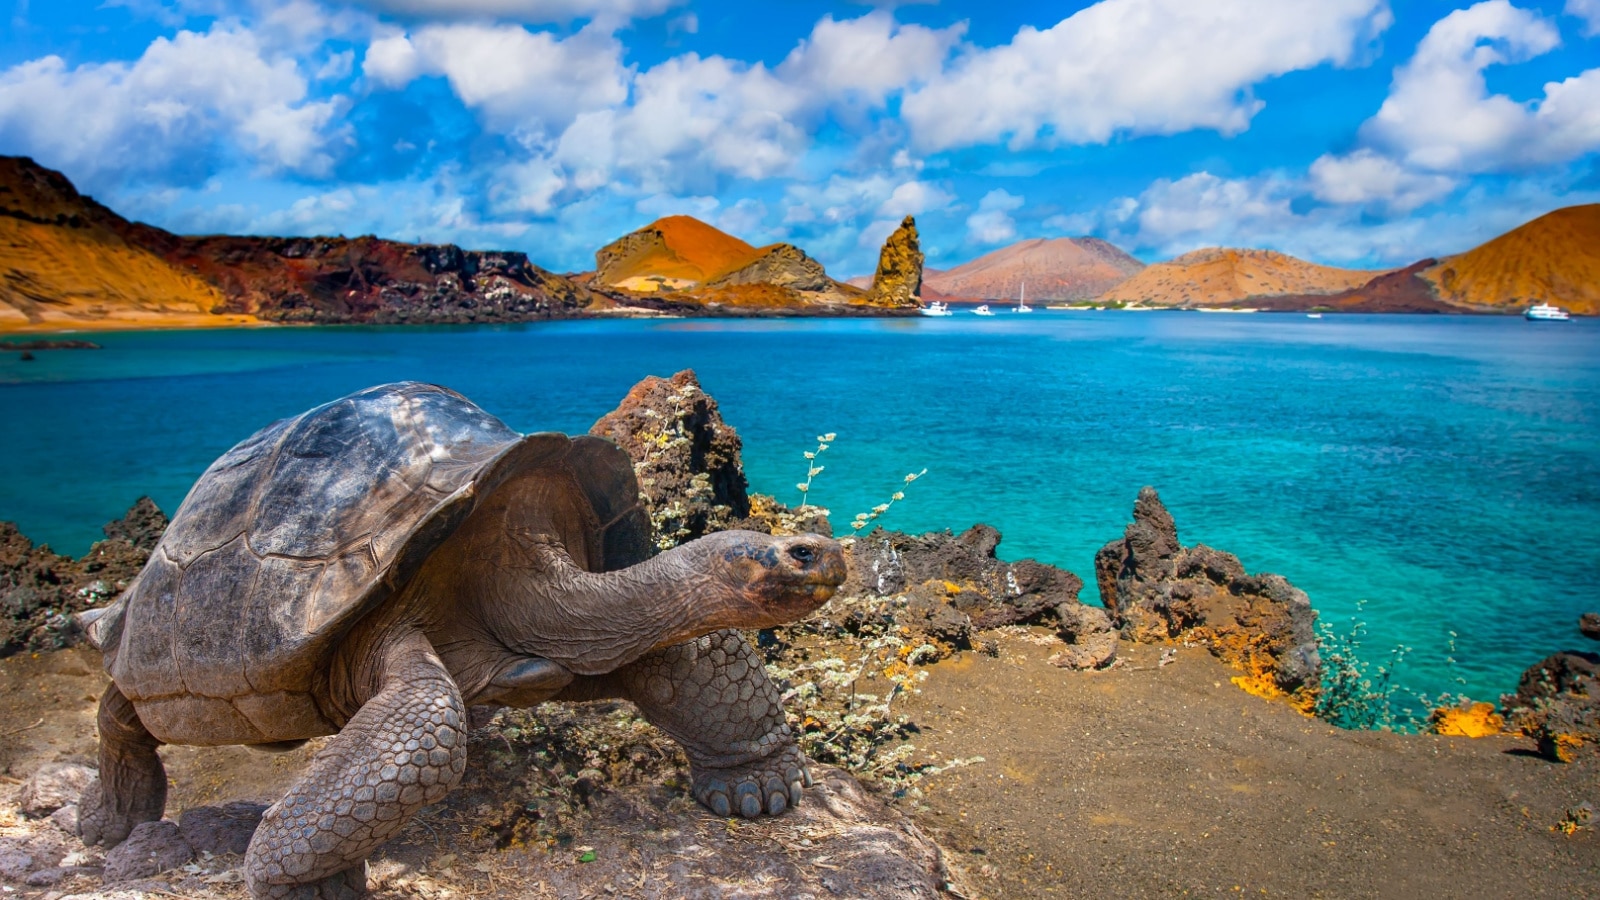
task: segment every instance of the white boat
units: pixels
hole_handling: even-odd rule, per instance
[[[1524,315],[1527,320],[1534,321],[1567,321],[1571,318],[1568,312],[1556,306],[1545,303],[1538,303],[1527,309]]]
[[[938,301],[931,301],[928,305],[920,308],[920,313],[925,316],[950,316],[953,314],[946,303]]]
[[[977,306],[973,311],[975,315],[984,316],[994,316],[993,312],[987,304]]]
[[[1314,319],[1322,319],[1322,313],[1307,313],[1307,318]]]
[[[1028,306],[1025,299],[1025,282],[1021,282],[1018,305],[1014,308],[1013,312],[1024,313],[1029,313],[1034,311],[1032,307]]]

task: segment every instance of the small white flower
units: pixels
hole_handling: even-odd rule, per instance
[[[805,492],[809,490],[809,485],[805,483],[797,483],[796,487],[800,492]]]

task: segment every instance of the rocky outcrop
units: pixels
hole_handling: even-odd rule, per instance
[[[761,249],[758,256],[746,264],[716,276],[704,283],[704,287],[711,288],[752,284],[768,284],[800,291],[813,292],[836,291],[839,285],[827,275],[823,265],[792,244],[778,243]]]
[[[995,555],[1002,536],[991,526],[978,524],[957,536],[948,531],[914,535],[877,529],[857,539],[850,549],[850,577],[840,589],[841,597],[893,597],[892,604],[840,604],[847,628],[853,631],[886,617],[944,648],[965,649],[973,645],[974,636],[985,630],[1012,625],[1043,625],[1053,628],[1069,647],[1051,661],[1071,668],[1101,668],[1115,659],[1116,636],[1103,610],[1081,604],[1077,596],[1083,582],[1070,572],[1029,559],[1006,563]]]
[[[918,234],[913,217],[908,215],[886,241],[880,253],[880,258],[871,289],[866,295],[865,302],[873,305],[892,308],[918,306],[921,294],[924,256],[920,249]]]
[[[1214,655],[1244,670],[1241,686],[1258,693],[1290,695],[1302,703],[1314,699],[1322,670],[1314,632],[1315,614],[1306,595],[1277,574],[1248,575],[1236,556],[1200,544],[1190,548],[1180,544],[1176,524],[1152,487],[1142,488],[1134,505],[1134,521],[1126,529],[1123,537],[1104,546],[1095,556],[1096,579],[1104,605],[1126,637],[1146,643],[1179,639],[1204,642]]]
[[[106,540],[95,543],[88,553],[76,560],[53,552],[46,546],[36,546],[10,522],[0,522],[0,658],[20,651],[58,649],[76,643],[80,637],[71,615],[102,603],[122,591],[143,567],[166,525],[168,520],[148,497],[142,497],[124,518],[104,525]]]
[[[616,441],[632,458],[654,529],[656,546],[666,548],[728,527],[750,515],[750,503],[740,458],[742,443],[736,432],[722,420],[716,401],[704,392],[692,370],[684,370],[667,379],[652,376],[636,384],[616,409],[596,422],[589,433]]]
[[[1600,641],[1600,613],[1586,613],[1580,618],[1579,629],[1582,635],[1590,639]]]
[[[1571,650],[1553,654],[1526,670],[1520,679],[1517,693],[1501,698],[1510,726],[1535,738],[1543,755],[1555,761],[1572,762],[1583,747],[1600,747],[1600,653]],[[1593,640],[1600,640],[1600,614],[1587,613],[1579,621],[1580,632]]]

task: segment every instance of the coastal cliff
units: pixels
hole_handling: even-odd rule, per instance
[[[415,245],[369,237],[314,237],[182,236],[124,218],[76,190],[67,178],[24,157],[0,157],[0,330],[41,330],[53,328],[235,325],[265,322],[340,323],[428,323],[513,322],[575,315],[612,306],[611,299],[530,263],[523,253],[467,251],[453,245]]]

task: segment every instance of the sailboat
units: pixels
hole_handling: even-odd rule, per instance
[[[1012,311],[1022,313],[1030,313],[1034,311],[1032,307],[1028,306],[1025,299],[1025,281],[1020,284],[1020,289],[1018,305]]]

